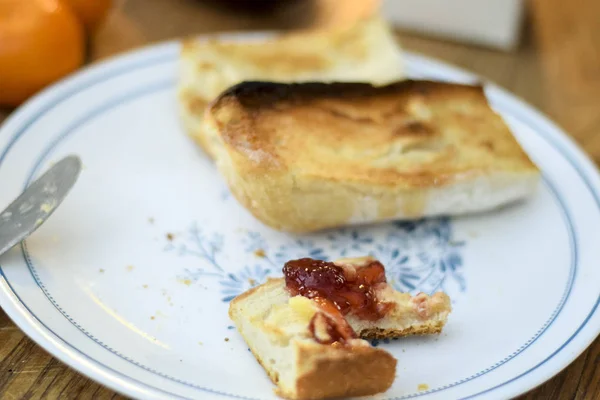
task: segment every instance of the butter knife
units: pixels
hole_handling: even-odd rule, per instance
[[[0,214],[0,256],[33,233],[36,229],[40,227],[62,202],[75,183],[81,171],[81,162],[78,156],[70,155],[55,164],[39,178],[35,181],[3,211]]]

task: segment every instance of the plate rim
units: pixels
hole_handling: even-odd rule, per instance
[[[119,392],[138,395],[143,394],[145,398],[150,394],[174,398],[174,394],[132,378],[92,358],[58,336],[39,319],[35,315],[19,297],[4,274],[0,266],[0,285],[6,298],[0,295],[0,303],[7,314],[21,330],[54,356],[86,375]],[[7,119],[0,132],[13,131],[12,126],[18,124],[20,120],[63,91],[72,92],[70,85],[80,84],[84,81],[91,80],[99,73],[108,69],[112,70],[119,67],[125,70],[131,69],[133,64],[148,65],[153,57],[171,62],[176,60],[176,51],[179,47],[179,41],[174,40],[116,56],[85,68],[68,78],[49,87],[24,104]],[[556,147],[565,147],[559,142],[567,140],[567,151],[562,154],[575,166],[585,167],[581,174],[600,207],[598,195],[593,189],[599,184],[593,185],[588,179],[591,172],[598,181],[597,169],[588,157],[563,130],[559,128],[543,114],[516,96],[490,82],[485,81],[487,86],[493,89],[507,101],[515,104],[515,109],[521,109],[538,123],[545,124],[544,130],[554,132],[548,137],[556,142]],[[453,65],[428,57],[405,51],[410,57],[431,65],[436,68],[442,67],[451,72],[458,72],[466,76],[476,78],[473,74]],[[599,297],[594,307],[579,329],[574,332],[567,342],[547,358],[544,362],[560,352],[584,328],[598,308]],[[561,368],[552,372],[551,377],[570,364],[579,354],[583,352],[600,332],[600,327],[596,327],[596,333],[589,342],[573,355],[569,359]],[[507,382],[472,396],[478,396],[510,383],[537,368],[541,364]],[[519,393],[532,389],[534,386],[527,385]],[[257,35],[240,33],[240,37],[251,37]],[[159,393],[147,393],[148,389]],[[7,153],[12,144],[6,147]],[[113,372],[101,371],[102,368]],[[545,383],[546,379],[536,384]],[[6,304],[12,300],[13,304]]]
[[[578,243],[572,217],[561,194],[552,180],[547,176],[543,176],[543,182],[553,196],[553,200],[559,205],[569,239],[571,257],[568,278],[557,306],[537,331],[526,341],[514,351],[493,364],[471,375],[444,385],[427,390],[406,394],[397,399],[407,399],[426,395],[441,392],[458,386],[487,374],[507,363],[534,344],[550,327],[559,316],[570,296],[575,279],[578,262]],[[157,80],[151,85],[144,85],[139,88],[131,89],[114,98],[109,97],[103,105],[98,105],[64,128],[56,138],[45,145],[29,174],[24,187],[28,186],[41,164],[56,145],[75,131],[76,128],[103,113],[118,107],[131,100],[140,98],[171,88],[171,79],[166,80]],[[110,347],[97,338],[65,312],[41,279],[27,249],[26,243],[22,243],[21,248],[26,264],[35,281],[51,304],[80,331],[89,338],[116,356],[149,372],[164,378],[197,390],[213,391],[213,389],[182,380],[150,367],[131,358],[125,354]],[[119,75],[119,72],[105,76],[108,80]],[[127,73],[135,72],[136,67],[132,67]],[[223,393],[229,396],[231,393]]]

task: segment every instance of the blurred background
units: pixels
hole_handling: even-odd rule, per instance
[[[421,53],[466,68],[506,88],[551,116],[600,164],[600,0],[242,0],[0,0],[0,124],[21,103],[41,88],[85,66],[139,47],[187,36],[229,31],[302,29],[350,24],[358,18],[378,10],[394,25],[399,42],[404,50]],[[113,398],[115,394],[72,371],[31,342],[0,309],[0,398]],[[562,398],[599,399],[600,372],[597,367],[600,344],[598,340],[577,361],[555,378],[525,397],[532,399],[555,399]]]

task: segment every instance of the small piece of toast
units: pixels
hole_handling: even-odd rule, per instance
[[[361,83],[316,83],[286,84],[267,82],[246,82],[232,87],[216,99],[206,112],[204,130],[219,169],[227,181],[235,197],[259,220],[275,229],[294,232],[306,232],[353,224],[487,211],[522,199],[535,192],[540,176],[540,172],[519,144],[502,118],[490,108],[482,87],[431,81],[404,80],[384,87]]]
[[[396,360],[384,349],[371,347],[369,343],[358,337],[395,337],[413,334],[440,333],[451,307],[448,297],[441,292],[431,296],[420,294],[415,297],[395,291],[385,283],[385,273],[380,263],[370,258],[340,260],[334,264],[307,259],[290,261],[283,270],[287,278],[271,279],[232,300],[228,313],[252,352],[277,387],[276,393],[288,399],[318,399],[367,395],[383,392],[391,386],[395,377]],[[334,289],[323,276],[333,277],[337,283]],[[297,290],[306,291],[304,295],[294,295]],[[297,274],[300,269],[308,272],[303,276]],[[361,307],[348,308],[351,302]],[[301,281],[301,286],[294,285]]]
[[[402,78],[401,51],[390,28],[384,19],[376,16],[358,22],[350,26],[335,28],[304,30],[275,36],[269,39],[257,41],[238,41],[222,39],[198,40],[189,38],[183,42],[180,58],[180,72],[178,82],[178,97],[182,122],[189,135],[210,155],[212,150],[202,129],[202,120],[205,107],[216,97],[229,87],[246,80],[267,80],[276,82],[327,81],[354,81],[386,84]]]
[[[395,377],[396,360],[385,350],[371,347],[367,341],[355,338],[344,345],[320,344],[310,336],[309,325],[315,313],[311,300],[304,298],[309,304],[300,304],[297,300],[292,302],[288,293],[283,290],[282,280],[271,280],[237,297],[231,302],[229,314],[251,351],[278,388],[275,393],[289,399],[317,399],[375,394],[387,390],[393,382]]]

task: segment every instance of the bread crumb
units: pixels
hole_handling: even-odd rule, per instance
[[[129,265],[126,267],[127,271],[131,272],[134,268],[134,266],[130,265]]]
[[[178,283],[179,282],[187,286],[189,286],[193,283],[192,282],[190,279],[186,278],[184,279],[178,279]]]
[[[226,336],[224,339],[225,342],[228,342],[229,340],[228,336],[227,338]]]
[[[167,240],[172,241],[174,240],[174,235],[171,233],[167,233],[166,236]]]
[[[254,255],[261,258],[265,258],[266,256],[265,251],[262,249],[258,249],[254,251]]]
[[[248,277],[248,281],[251,286],[254,287],[256,284],[257,283],[255,279],[249,278]]]
[[[149,217],[148,220],[148,221],[150,224],[154,224],[155,221],[153,217]]]
[[[104,273],[105,271],[105,270],[101,268],[100,270],[99,268],[99,272],[101,273]]]
[[[147,287],[148,289],[148,285],[146,284],[142,285],[142,287],[146,289]]]
[[[418,390],[421,391],[425,391],[429,389],[429,385],[428,384],[420,383],[422,384],[418,384]]]
[[[151,320],[155,320],[155,316],[151,316],[150,318]]]

